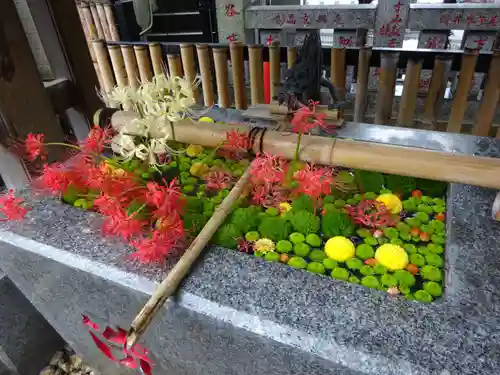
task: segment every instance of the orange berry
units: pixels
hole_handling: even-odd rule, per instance
[[[445,219],[445,215],[442,213],[440,213],[436,215],[435,218],[436,220],[443,221],[444,223]]]
[[[422,193],[420,190],[416,189],[417,190],[413,190],[411,194],[413,196],[411,197],[421,198],[423,194]]]
[[[364,263],[368,265],[373,267],[374,266],[379,263],[378,262],[375,258],[368,258],[370,259],[366,259]]]
[[[288,259],[289,261],[289,256],[287,254],[283,253],[280,256],[280,262],[285,263],[287,263]]]
[[[421,231],[420,236],[421,241],[428,242],[430,241],[430,237],[428,233],[424,232],[422,232]]]
[[[411,227],[410,234],[414,237],[415,237],[419,236],[420,232],[420,229],[417,227],[413,227],[412,229]]]
[[[412,274],[415,275],[419,272],[419,268],[415,265],[410,263],[406,266],[406,270]]]

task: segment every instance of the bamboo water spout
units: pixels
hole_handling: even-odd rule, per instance
[[[326,165],[330,165],[374,171],[456,183],[469,184],[484,187],[500,189],[500,159],[494,158],[428,150],[420,148],[407,147],[360,141],[304,135],[301,142],[300,157],[302,161]],[[175,129],[176,139],[180,142],[198,144],[209,147],[215,147],[225,140],[227,132],[234,129],[246,132],[250,132],[250,127],[246,125],[240,125],[196,123],[189,120],[183,120],[175,123]],[[297,141],[297,134],[293,134],[268,130],[256,137],[252,147],[254,152],[262,151],[267,153],[279,155],[288,159],[293,159]],[[114,126],[120,124],[127,124],[135,118],[136,114],[132,112],[117,111],[111,117],[111,121]]]

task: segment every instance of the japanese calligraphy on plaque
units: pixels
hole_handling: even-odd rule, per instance
[[[375,25],[375,38],[374,45],[384,47],[397,48],[401,47],[404,39],[405,27],[408,14],[409,0],[390,0],[379,3],[379,8]]]

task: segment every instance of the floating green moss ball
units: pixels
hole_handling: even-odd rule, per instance
[[[294,245],[294,254],[300,257],[305,257],[309,254],[310,250],[310,246],[305,243],[301,242]]]
[[[432,244],[428,244],[427,247],[429,251],[429,253],[434,254],[443,254],[444,250],[443,246],[431,243]]]
[[[372,246],[374,246],[378,245],[378,240],[376,238],[372,237],[368,237],[364,239],[365,244]]]
[[[438,244],[439,245],[443,245],[445,242],[445,237],[440,235],[434,234],[431,238],[432,243]]]
[[[432,265],[430,266],[442,267],[443,265],[443,260],[441,256],[434,254],[427,254],[425,257],[427,264]]]
[[[409,254],[413,254],[417,253],[417,249],[415,245],[411,244],[405,244],[404,247],[405,251]]]
[[[254,256],[259,257],[263,257],[264,255],[264,253],[259,251],[255,251],[254,254]]]
[[[386,267],[379,263],[373,267],[373,272],[374,270],[375,274],[382,275],[386,273],[388,271]]]
[[[425,257],[426,255],[430,253],[429,248],[428,250],[427,246],[419,246],[417,252],[418,250],[418,253]]]
[[[400,232],[400,237],[402,240],[407,241],[411,240],[411,234],[408,232]]]
[[[410,227],[420,227],[421,223],[419,219],[412,217],[414,218],[406,218],[405,220]]]
[[[378,244],[382,245],[390,242],[390,240],[386,237],[382,236],[382,237],[377,238]]]
[[[331,276],[334,278],[342,280],[347,281],[349,277],[349,273],[347,269],[339,267],[335,267],[331,273]]]
[[[401,286],[410,287],[414,285],[416,281],[414,275],[409,272],[405,270],[399,270],[394,273],[394,275],[397,280],[399,285]]]
[[[267,252],[264,257],[264,258],[266,261],[277,262],[280,260],[280,255],[277,253],[273,251],[269,252]]]
[[[312,250],[309,254],[309,257],[312,261],[317,262],[322,262],[326,257],[326,256],[325,252],[321,250],[315,249],[316,250]]]
[[[431,206],[432,210],[436,213],[444,213],[446,210],[445,206],[438,205],[435,205]]]
[[[295,256],[296,257],[292,257],[289,259],[287,264],[293,268],[300,269],[304,269],[307,267],[307,263],[303,258]]]
[[[424,279],[432,281],[441,281],[442,279],[442,273],[440,269],[434,266],[428,265],[424,266],[420,269],[420,274],[422,277]]]
[[[356,247],[356,256],[364,260],[366,259],[373,258],[375,253],[373,247],[367,244],[361,244]]]
[[[390,227],[389,228],[385,228],[384,231],[383,230],[385,236],[391,239],[398,238],[399,236],[399,232],[397,229]]]
[[[346,261],[346,267],[352,270],[358,270],[363,266],[363,262],[360,259],[356,258],[352,258]]]
[[[360,282],[359,278],[358,277],[353,275],[354,276],[350,276],[348,280],[348,281],[352,283],[359,284]]]
[[[398,224],[397,222],[396,228],[400,233],[402,232],[406,233],[410,231],[411,227],[407,224],[403,222],[399,222]]]
[[[419,267],[424,266],[425,264],[425,259],[423,255],[419,254],[411,254],[410,257],[410,263],[411,263]]]
[[[374,276],[366,276],[362,278],[361,283],[364,286],[370,288],[375,288],[379,287],[379,283],[378,279]]]
[[[335,207],[339,208],[343,208],[346,204],[346,202],[344,200],[340,199],[336,200],[334,202]]]
[[[280,240],[276,245],[276,250],[281,253],[288,253],[292,251],[293,247],[292,243],[290,241],[286,240]]]
[[[423,284],[423,289],[433,296],[436,297],[438,297],[442,295],[442,289],[441,285],[436,282],[432,281],[428,281]]]
[[[387,274],[383,274],[380,278],[381,283],[385,286],[388,287],[393,287],[397,285],[398,283],[398,281],[394,275]]]
[[[360,273],[365,276],[370,276],[374,274],[374,268],[368,265],[363,265],[360,269]]]
[[[314,273],[319,274],[324,274],[325,272],[325,268],[323,264],[318,262],[312,262],[307,265],[307,270]]]
[[[254,242],[260,239],[260,235],[259,232],[255,231],[250,231],[245,234],[245,238],[247,241]]]
[[[346,200],[346,204],[349,205],[353,206],[358,204],[358,201],[356,199],[352,198]]]
[[[267,208],[265,212],[266,212],[267,215],[272,217],[277,216],[278,216],[279,211],[278,213],[278,210],[274,207],[271,207]]]
[[[400,238],[394,238],[392,239],[391,239],[390,243],[395,245],[402,246],[404,245],[403,239],[402,241]]]
[[[369,200],[375,200],[378,196],[379,195],[373,192],[366,192],[364,195],[364,199]]]
[[[359,237],[363,238],[370,237],[371,235],[371,231],[369,229],[363,228],[358,228],[356,232]]]
[[[338,267],[338,262],[330,258],[327,258],[322,261],[322,262],[326,269],[331,270],[332,270],[337,267]]]
[[[417,212],[414,217],[419,220],[422,224],[430,222],[429,221],[429,214],[428,214],[424,212]]]
[[[338,210],[336,206],[332,203],[325,203],[323,206],[324,211],[328,212],[332,212]]]
[[[305,242],[311,246],[314,247],[320,247],[321,245],[321,238],[316,234],[308,234],[306,237]]]
[[[419,302],[424,302],[429,303],[427,302],[432,302],[433,299],[430,293],[424,290],[417,290],[414,295],[416,300],[421,301]]]
[[[405,286],[399,286],[399,289],[401,293],[402,294],[406,296],[410,294],[411,293],[411,289],[409,287]]]
[[[305,241],[305,238],[303,234],[296,232],[293,233],[289,235],[289,240],[294,244],[296,244],[301,243]]]

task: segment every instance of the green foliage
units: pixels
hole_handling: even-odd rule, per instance
[[[405,220],[410,227],[420,227],[421,223],[417,218],[413,217],[411,218],[406,218]]]
[[[277,216],[278,216],[279,212],[275,207],[270,207],[266,209],[266,213],[267,215],[272,217]]]
[[[63,201],[67,203],[72,205],[78,198],[78,194],[81,193],[73,184],[69,184],[62,196]]]
[[[187,196],[183,199],[185,199],[185,212],[202,213],[204,210],[204,199],[194,196]]]
[[[278,262],[280,259],[280,255],[277,253],[273,251],[272,251],[265,253],[264,259],[267,261],[274,262]]]
[[[374,270],[371,266],[367,265],[363,265],[360,269],[360,273],[365,276],[369,276],[374,274]]]
[[[361,244],[356,247],[356,256],[364,260],[366,259],[373,258],[375,252],[374,251],[373,247],[367,244]]]
[[[321,245],[321,239],[317,234],[311,233],[306,236],[306,243],[307,243],[313,247],[320,247]]]
[[[397,285],[398,283],[398,281],[394,275],[388,274],[383,274],[380,278],[381,283],[385,286],[389,287],[393,287]]]
[[[425,257],[427,264],[432,265],[430,266],[442,267],[443,265],[443,261],[442,257],[436,254],[427,254]]]
[[[318,233],[320,225],[320,218],[311,213],[305,210],[301,210],[299,211],[294,211],[290,221],[295,230],[301,233],[306,235],[312,233]]]
[[[427,247],[430,253],[435,254],[443,254],[444,250],[443,246],[431,243],[432,244],[428,244]]]
[[[398,238],[399,236],[399,232],[396,228],[388,227],[390,228],[385,228],[383,231],[385,236],[391,239]]]
[[[420,273],[423,279],[429,280],[432,281],[441,281],[442,279],[442,273],[440,269],[434,266],[429,265],[425,265],[420,269]]]
[[[148,213],[147,208],[143,207],[143,203],[138,201],[134,200],[127,206],[127,215],[130,216],[134,215],[134,218],[139,219],[145,219],[148,217]]]
[[[414,190],[416,189],[416,179],[412,177],[403,176],[397,175],[385,175],[385,185],[389,189],[396,193],[400,193],[406,195],[410,194]]]
[[[325,272],[325,268],[323,264],[318,262],[312,262],[308,264],[307,269],[308,271],[319,274],[324,274]]]
[[[382,173],[360,170],[355,170],[355,178],[357,183],[360,190],[364,192],[372,192],[379,193],[384,185],[384,177]]]
[[[365,228],[360,228],[356,230],[356,234],[360,237],[363,238],[370,237],[371,235],[371,231],[369,229]]]
[[[347,213],[339,211],[335,211],[331,212],[328,212],[322,217],[321,222],[321,228],[323,235],[327,238],[331,238],[337,236],[341,236],[348,237],[354,234],[355,230],[355,227]]]
[[[290,223],[286,221],[279,217],[267,217],[262,220],[259,226],[259,231],[263,239],[264,238],[268,238],[276,242],[283,239],[287,238],[290,231]]]
[[[245,238],[247,241],[254,242],[260,239],[260,235],[258,231],[250,231],[245,234]]]
[[[242,234],[236,225],[230,223],[224,225],[219,228],[214,237],[214,244],[228,248],[232,249],[236,249],[237,245],[237,239],[241,237]]]
[[[417,189],[419,189],[424,195],[433,196],[445,196],[447,187],[447,184],[443,182],[423,179],[417,179],[416,184],[417,182]]]
[[[411,263],[419,267],[425,265],[425,259],[423,255],[419,254],[411,254],[409,259]]]
[[[335,201],[335,197],[332,195],[326,195],[323,199],[323,203],[333,203]]]
[[[363,286],[371,288],[376,288],[379,286],[379,282],[377,278],[374,276],[366,276],[362,278],[361,283]]]
[[[375,238],[371,236],[364,239],[365,244],[367,244],[371,246],[375,246],[379,244],[378,240]]]
[[[290,241],[286,240],[280,240],[276,245],[276,250],[281,253],[288,253],[292,251],[293,247],[292,243]]]
[[[297,198],[293,200],[292,201],[292,208],[295,212],[304,210],[309,212],[312,213],[314,212],[314,204],[312,200],[308,195],[302,194]]]
[[[339,267],[337,267],[333,269],[331,273],[331,277],[342,280],[347,281],[349,277],[349,273],[347,269]]]
[[[338,199],[334,201],[334,206],[337,208],[342,208],[346,205],[346,201],[345,201],[342,199]]]
[[[445,244],[445,237],[440,235],[434,234],[433,236],[432,234],[431,240],[434,244],[443,245]]]
[[[322,262],[326,269],[331,270],[332,270],[338,266],[338,262],[332,259],[328,258],[327,258],[322,261],[324,262]]]
[[[404,232],[402,233],[409,232],[411,228],[408,224],[407,224],[403,222],[398,222],[396,225],[396,229],[400,231],[398,232]]]
[[[415,277],[409,272],[405,270],[399,270],[394,273],[395,278],[398,280],[398,284],[401,286],[410,287],[414,285],[416,281]]]
[[[189,232],[191,236],[196,236],[203,228],[207,222],[208,220],[203,214],[199,213],[187,213],[183,215],[183,221],[184,229]]]
[[[387,268],[381,264],[379,263],[377,263],[373,268],[375,274],[382,275],[386,273],[387,273]]]
[[[440,285],[436,282],[432,281],[428,281],[423,284],[423,289],[429,293],[431,295],[435,297],[438,297],[442,295],[442,289]]]
[[[296,257],[292,257],[289,259],[287,264],[293,268],[299,269],[303,269],[307,267],[307,263],[303,258],[295,256]]]
[[[259,218],[255,209],[253,208],[254,206],[243,208],[238,208],[231,214],[230,219],[230,223],[234,224],[242,232],[246,233],[255,230],[258,226]]]
[[[302,243],[295,244],[293,250],[295,255],[299,256],[300,257],[305,257],[309,254],[310,250],[310,248],[307,244],[302,242]]]
[[[404,242],[399,238],[392,238],[390,242],[392,244],[396,245],[403,246]]]
[[[415,245],[411,244],[405,244],[404,247],[405,251],[409,254],[415,254],[417,253],[417,249]]]
[[[348,281],[352,283],[359,284],[360,282],[359,278],[358,277],[353,275],[354,276],[350,276],[348,280]]]
[[[367,200],[375,200],[377,197],[379,195],[373,192],[366,192],[363,196],[364,199]]]
[[[297,244],[305,241],[305,238],[303,234],[296,232],[293,233],[289,235],[289,239],[293,244]]]
[[[424,303],[432,302],[433,299],[430,293],[425,290],[419,290],[415,292],[415,299],[421,302],[426,302]]]
[[[417,206],[417,210],[420,212],[425,213],[429,215],[433,213],[433,208],[427,205],[422,203]]]
[[[422,223],[428,223],[429,221],[429,214],[428,214],[424,212],[417,212],[414,217],[418,219]]]
[[[315,249],[317,250],[312,250],[309,255],[309,257],[312,261],[317,262],[322,262],[326,257],[326,255],[324,251]]]
[[[352,270],[358,270],[363,266],[363,262],[359,259],[355,257],[352,258],[346,261],[346,267]]]

